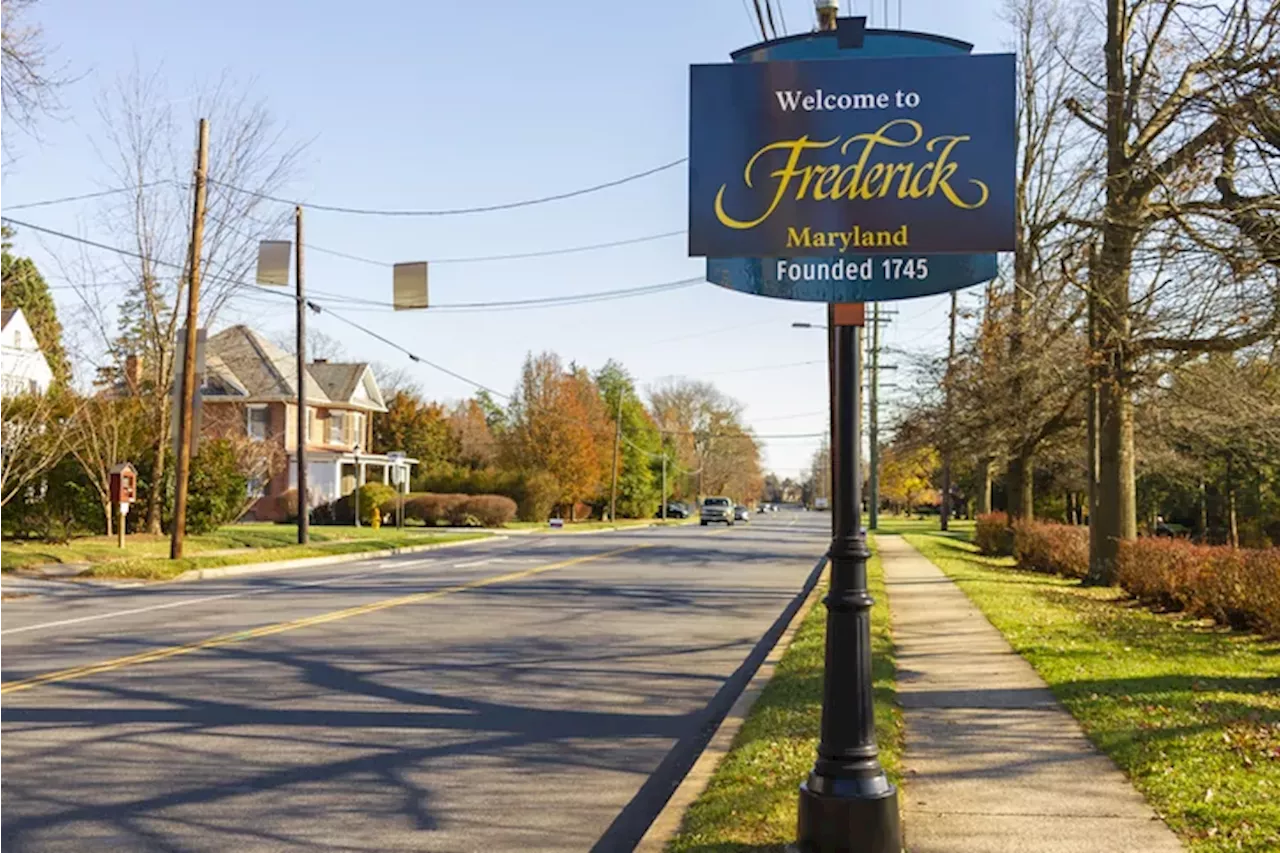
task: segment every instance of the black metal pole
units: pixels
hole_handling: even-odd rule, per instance
[[[833,487],[833,537],[830,549],[830,586],[824,602],[828,608],[821,735],[815,766],[800,790],[798,828],[799,847],[808,853],[902,853],[897,789],[889,782],[878,759],[874,718],[870,612],[873,601],[867,589],[867,561],[869,554],[860,521],[860,441],[861,369],[860,328],[849,326],[833,327],[830,367]]]

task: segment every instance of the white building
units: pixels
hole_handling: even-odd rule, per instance
[[[28,392],[43,393],[47,391],[53,378],[53,373],[45,356],[39,346],[21,309],[5,309],[0,320],[0,396],[9,397]]]

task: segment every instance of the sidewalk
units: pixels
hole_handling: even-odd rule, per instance
[[[906,727],[903,806],[907,849],[912,853],[1176,853],[1183,847],[1113,763],[1090,744],[1070,714],[1058,704],[1046,685],[954,583],[899,536],[879,535],[876,541],[885,572],[898,662],[898,696],[904,708]]]

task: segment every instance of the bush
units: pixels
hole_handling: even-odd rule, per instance
[[[374,513],[380,513],[380,518],[393,511],[397,495],[395,488],[386,484],[373,482],[359,486],[359,502],[360,524],[371,525]],[[330,503],[317,506],[312,513],[312,522],[319,524],[354,524],[354,516],[355,502],[354,491]]]
[[[415,482],[419,491],[436,494],[499,495],[508,497],[516,502],[518,518],[525,521],[543,521],[548,519],[559,495],[559,485],[553,476],[543,471],[502,471],[495,469],[439,471],[424,475]]]
[[[186,521],[186,531],[191,534],[206,533],[237,520],[245,506],[248,483],[240,468],[236,452],[231,442],[224,439],[215,439],[202,442],[197,453],[191,460]]]
[[[1280,548],[1240,550],[1224,546],[1195,545],[1177,540],[1143,538],[1121,542],[1117,566],[1117,582],[1128,592],[1145,603],[1187,612],[1238,628],[1250,628],[1270,636],[1280,636]]]
[[[290,524],[296,524],[298,520],[298,494],[296,489],[290,489],[275,497],[276,515],[281,519],[281,523]]]
[[[973,542],[982,554],[989,556],[1012,556],[1014,543],[1007,514],[1003,513],[989,513],[977,517]]]
[[[406,518],[422,521],[426,526],[433,526],[448,520],[453,507],[467,499],[468,495],[458,494],[415,493],[407,496],[405,503],[405,514]]]
[[[450,510],[449,519],[450,523],[457,526],[472,526],[499,527],[504,525],[514,517],[517,507],[516,502],[506,496],[492,495],[480,495],[467,498],[455,504]]]
[[[1089,533],[1087,527],[1033,521],[1016,523],[1013,527],[1013,554],[1017,560],[1019,567],[1033,571],[1083,579],[1089,574]]]

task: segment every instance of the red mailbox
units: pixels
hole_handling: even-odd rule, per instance
[[[110,471],[110,494],[112,502],[124,508],[136,500],[136,470],[131,463],[125,462],[113,466]]]

